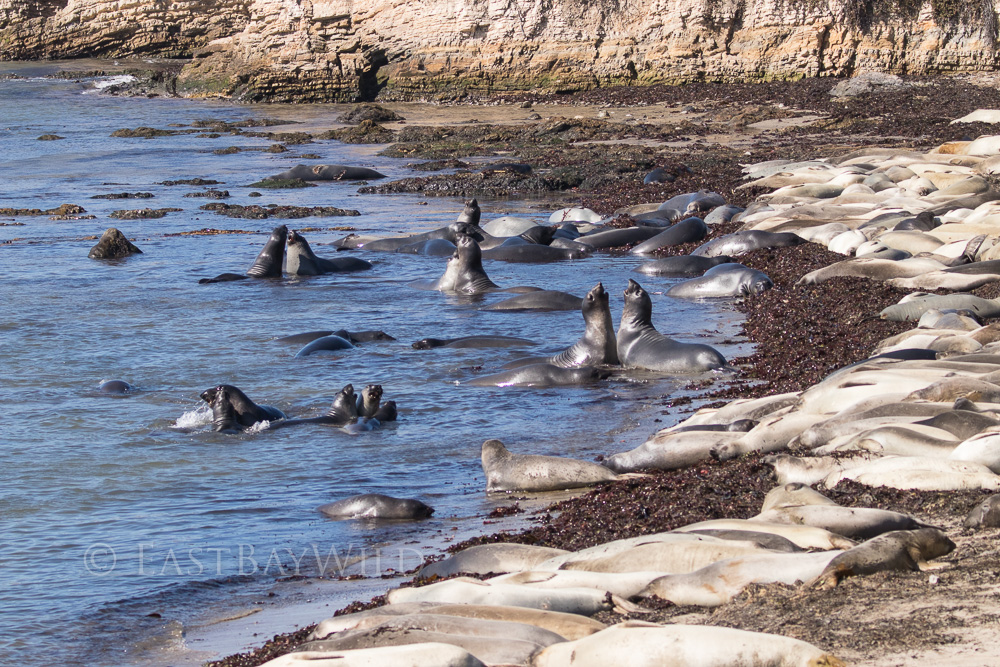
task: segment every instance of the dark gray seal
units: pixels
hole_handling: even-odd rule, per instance
[[[457,222],[462,223],[467,223],[474,226],[479,226],[481,218],[481,209],[477,200],[474,198],[465,202],[463,212],[457,217]]]
[[[482,308],[483,311],[527,312],[525,311],[538,312],[572,310],[577,310],[582,307],[583,299],[564,292],[553,290],[539,290],[516,296]]]
[[[200,284],[223,282],[242,280],[248,277],[261,278],[281,278],[287,233],[287,228],[284,224],[274,229],[264,247],[257,256],[245,275],[229,273],[220,274],[214,278],[203,279],[199,280]]]
[[[431,284],[430,289],[449,292],[455,292],[465,294],[478,294],[499,289],[499,287],[489,279],[482,264],[482,255],[478,243],[471,237],[461,234],[457,239],[455,252],[449,260],[444,274],[436,281]]]
[[[276,408],[265,405],[258,405],[250,399],[237,387],[230,385],[218,385],[202,392],[199,396],[212,407],[214,430],[222,432],[239,432],[261,421],[285,420],[285,414]]]
[[[120,259],[128,256],[132,254],[142,254],[142,251],[128,240],[122,232],[116,228],[108,228],[102,235],[97,244],[92,247],[88,254],[88,258],[105,260],[110,259]]]
[[[591,366],[581,366],[569,368],[564,368],[547,363],[536,363],[490,375],[479,377],[465,383],[472,386],[491,387],[547,387],[577,385],[595,382],[604,379],[610,375],[610,371],[596,368]]]
[[[331,503],[320,506],[317,510],[331,518],[340,520],[347,519],[372,519],[405,520],[425,518],[430,517],[435,510],[419,500],[411,499],[402,499],[380,494],[360,494]]]
[[[303,358],[314,354],[326,352],[333,352],[348,349],[352,349],[354,346],[350,341],[340,336],[331,334],[316,339],[304,346],[295,356],[297,358]]]
[[[590,250],[573,248],[567,249],[530,243],[519,245],[509,245],[503,244],[497,247],[483,251],[482,255],[484,259],[524,263],[544,263],[556,261],[584,259],[592,254]]]
[[[410,252],[411,247],[431,240],[442,239],[457,245],[458,238],[462,235],[470,236],[478,241],[485,240],[487,235],[475,225],[464,222],[456,222],[443,227],[423,233],[400,237],[393,237],[373,240],[359,245],[349,243],[350,235],[334,245],[345,248],[361,247],[365,250],[388,252],[396,252],[401,248],[407,248],[407,253],[414,254]]]
[[[703,276],[684,281],[669,288],[666,293],[670,297],[691,299],[708,298],[724,298],[759,294],[773,287],[773,283],[769,277],[762,272],[738,263],[724,263],[709,269]]]
[[[367,180],[385,178],[384,174],[370,168],[356,167],[341,165],[299,165],[273,176],[269,177],[265,180],[286,180],[299,179],[307,181]]]
[[[97,391],[102,394],[113,396],[125,396],[136,392],[137,388],[125,381],[121,380],[109,380],[101,383]]]
[[[585,324],[585,331],[582,337],[571,347],[550,359],[548,363],[565,368],[605,365],[619,365],[616,337],[609,304],[609,295],[600,282],[583,298],[581,310]]]
[[[436,238],[403,245],[397,248],[395,252],[403,254],[410,254],[430,256],[444,257],[452,255],[456,247],[452,241],[442,238]]]
[[[577,242],[585,244],[597,249],[604,249],[623,246],[646,241],[659,234],[663,231],[660,227],[640,226],[620,229],[616,228],[597,231],[578,237]]]
[[[335,335],[347,340],[354,344],[382,341],[393,341],[397,339],[380,330],[370,330],[351,332],[344,329],[337,330],[323,330],[300,333],[287,336],[275,339],[275,341],[292,344],[307,344],[315,340],[326,336]]]
[[[708,227],[702,219],[697,217],[690,217],[676,223],[660,233],[637,245],[631,250],[631,254],[651,254],[662,248],[675,246],[702,240],[708,233]]]
[[[791,232],[771,232],[756,230],[748,230],[725,235],[709,241],[689,253],[696,256],[705,256],[709,257],[721,255],[737,256],[757,249],[794,246],[807,242],[801,237]]]
[[[324,424],[341,427],[355,423],[359,417],[357,405],[358,401],[352,384],[348,384],[337,394],[330,408],[324,416],[309,418],[287,419],[269,424],[269,428],[272,429],[303,424]]]
[[[622,366],[629,368],[638,368],[669,373],[699,373],[724,367],[727,362],[720,353],[708,345],[681,343],[660,334],[651,323],[652,304],[648,294],[635,280],[630,280],[624,293],[625,303],[617,336],[618,355]]]
[[[685,255],[680,255],[665,258],[645,263],[637,267],[635,271],[642,274],[658,276],[674,276],[701,275],[713,267],[718,265],[733,262],[732,258],[726,255],[714,257],[708,257]]]
[[[537,344],[535,342],[524,338],[500,335],[475,335],[448,339],[425,338],[412,344],[412,348],[418,350],[427,350],[441,347],[458,348],[472,348],[476,349],[487,348],[519,347]]]
[[[285,271],[291,275],[310,276],[329,273],[358,271],[371,269],[372,265],[366,261],[353,257],[343,257],[332,259],[327,259],[316,256],[305,238],[294,230],[289,230],[287,234],[287,240],[285,264]]]

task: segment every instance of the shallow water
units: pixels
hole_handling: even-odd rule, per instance
[[[266,117],[331,124],[343,107],[258,107],[178,100],[109,98],[95,93],[94,83],[44,79],[45,65],[3,64],[0,73],[18,71],[30,78],[0,81],[0,207],[49,209],[68,202],[82,205],[95,220],[51,221],[48,216],[0,218],[0,294],[5,307],[0,318],[0,470],[0,527],[6,539],[0,550],[0,663],[68,662],[98,665],[158,662],[156,651],[181,637],[185,627],[229,607],[238,608],[289,576],[338,568],[336,559],[372,552],[375,547],[413,560],[428,543],[440,545],[454,529],[475,530],[498,499],[486,497],[478,450],[484,438],[501,438],[513,451],[584,458],[629,449],[676,416],[664,413],[662,397],[681,391],[691,378],[616,378],[593,386],[542,390],[480,389],[459,383],[520,356],[552,354],[575,342],[583,330],[579,312],[528,314],[482,312],[479,307],[509,295],[462,298],[408,288],[407,282],[442,274],[443,258],[357,252],[375,265],[372,271],[345,275],[198,285],[199,278],[246,270],[273,227],[318,228],[304,233],[318,254],[331,256],[339,225],[387,235],[435,228],[454,220],[463,207],[459,198],[357,195],[357,184],[335,183],[250,197],[248,184],[300,162],[369,165],[396,179],[413,174],[405,161],[376,156],[378,148],[316,141],[281,155],[250,151],[220,157],[210,151],[230,146],[267,148],[268,139],[185,135],[147,140],[109,138],[118,128]],[[400,406],[399,422],[356,436],[318,425],[234,435],[212,433],[199,392],[220,383],[236,384],[253,399],[297,416],[320,415],[348,381],[358,389],[375,382]],[[600,279],[611,293],[616,322],[623,290],[637,259],[600,254],[585,261],[536,266],[485,262],[490,277],[501,286],[534,285],[583,294]],[[740,317],[724,303],[682,303],[661,295],[671,281],[642,277],[654,297],[654,323],[666,334],[716,345],[728,358],[747,349],[734,341]],[[156,185],[159,181],[196,177],[223,181],[231,204],[327,205],[360,210],[361,217],[266,220],[233,220],[197,208],[211,200],[183,197],[204,187]],[[319,505],[363,491],[419,498],[437,509],[432,520],[388,525],[328,521],[315,510]],[[369,344],[335,355],[293,358],[298,347],[273,340],[291,333],[339,328],[382,329],[399,340]],[[491,333],[523,336],[539,343],[522,349],[414,351],[409,344],[419,339]],[[116,263],[91,260],[86,255],[100,234],[111,225],[123,230],[145,253]],[[481,201],[485,221],[508,213],[546,220],[553,201]],[[184,209],[157,220],[110,220],[111,211],[147,207]],[[124,379],[140,389],[125,398],[95,392],[104,379]],[[153,192],[153,199],[100,200],[92,194]],[[247,231],[240,234],[173,236],[202,228]],[[60,141],[37,141],[46,132],[66,137]],[[296,159],[300,153],[319,153],[321,160]]]

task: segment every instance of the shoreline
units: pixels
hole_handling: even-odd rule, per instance
[[[804,290],[799,303],[788,304],[782,300],[793,289],[788,281],[815,267],[832,258],[822,256],[825,251],[816,246],[810,256],[791,257],[790,249],[783,249],[777,252],[761,251],[745,258],[747,265],[764,270],[775,280],[778,288],[756,298],[744,302],[747,332],[758,346],[758,352],[740,359],[744,372],[741,377],[724,387],[719,383],[704,390],[700,397],[706,401],[728,400],[736,397],[776,393],[780,387],[807,386],[833,369],[868,356],[865,347],[890,334],[878,332],[885,329],[867,329],[864,336],[847,342],[839,348],[829,349],[819,358],[807,354],[808,336],[828,335],[830,340],[838,339],[847,329],[863,324],[867,326],[871,321],[870,311],[853,319],[845,319],[844,313],[857,310],[856,294],[861,294],[875,302],[890,298],[895,302],[902,293],[874,283],[857,279],[840,279],[827,287],[820,286]],[[803,135],[807,130],[784,119],[765,118],[742,126],[734,133],[736,145],[743,141],[749,141],[751,147],[739,149],[749,154],[746,160],[755,162],[763,159],[769,148],[771,155],[803,156],[811,152],[828,155],[849,152],[844,149],[850,140],[842,134],[834,141],[828,141],[825,136]],[[648,188],[619,188],[614,183],[600,192],[575,191],[571,196],[583,204],[605,213],[610,213],[638,198],[665,199],[664,189]],[[622,494],[637,494],[644,484],[630,482],[611,485],[559,506],[560,516],[556,519],[570,521],[574,510],[578,510],[581,516],[591,517],[595,506],[616,504],[615,511],[621,512],[625,507],[622,503]],[[778,341],[789,342],[787,327],[778,320],[802,322],[807,313],[818,311],[830,314],[828,318],[803,334],[806,338],[796,338],[791,341],[798,346],[795,364],[781,363],[782,357],[760,352],[760,346],[774,345]],[[731,189],[739,183],[735,179],[739,169],[732,164],[723,165],[719,172],[710,172],[710,164],[719,163],[724,159],[712,154],[711,148],[703,155],[694,157],[708,167],[693,178],[679,178],[677,189],[697,189],[696,184],[714,188],[721,182],[730,182],[730,191],[724,193],[728,197],[734,194]],[[749,622],[753,617],[755,606],[765,600],[774,612],[794,597],[794,591],[766,589],[762,587],[744,594],[732,604],[734,618],[740,609],[744,614],[743,623]],[[918,507],[940,504],[942,494],[932,497],[915,493],[905,499],[902,492],[876,493],[869,488],[848,488],[841,499],[866,497],[896,508],[908,502]],[[875,583],[868,581],[852,583],[859,600],[879,586],[889,588],[899,583],[896,579],[902,579],[902,592],[917,592],[920,575],[893,575],[893,577],[879,577]],[[708,142],[707,137],[725,137],[719,134],[695,135],[697,138],[666,140],[662,136],[651,140],[651,144],[627,144],[631,149],[637,146],[642,150],[674,150],[702,148]],[[920,137],[921,127],[906,128],[912,135],[902,137],[902,143],[925,146],[942,142],[932,137],[952,136],[972,128],[945,128],[939,123],[934,132]],[[741,466],[759,467],[760,463],[746,458],[733,462],[707,464],[703,467],[712,471],[723,470],[721,477],[731,476],[730,484],[735,484],[735,479],[745,479],[746,468]],[[259,664],[254,658],[232,656],[224,660],[211,663],[218,665],[239,665]],[[658,485],[670,486],[677,474],[665,473],[649,483],[652,489]],[[777,125],[760,133],[745,129],[756,123],[775,121]],[[713,508],[695,507],[690,516],[712,516]],[[880,119],[875,126],[883,129],[897,127],[897,123]],[[858,130],[841,118],[831,120],[831,124],[844,123],[848,133]],[[731,159],[741,151],[732,149],[726,150],[716,149],[716,153],[726,153]],[[824,595],[816,604],[834,604],[829,595]],[[703,622],[721,622],[727,624],[727,618],[714,618],[714,621],[704,617]],[[695,480],[699,485],[714,477],[708,475]],[[653,527],[651,523],[635,526],[639,531]],[[774,145],[769,145],[768,132],[773,132]],[[737,107],[741,102],[737,97],[730,104]],[[684,416],[675,410],[671,414],[679,419]],[[592,146],[609,146],[607,143],[591,143]],[[571,531],[575,528],[570,523],[563,531]],[[902,650],[899,655],[910,655],[909,650]],[[975,503],[969,495],[964,501]],[[254,654],[262,658],[261,648]],[[747,192],[747,200],[752,200],[752,193]],[[739,93],[743,88],[738,85],[734,87]],[[414,125],[416,121],[408,121],[406,125]],[[691,127],[687,125],[684,129],[691,133]],[[783,370],[781,374],[775,375],[775,370]],[[749,500],[757,499],[757,495],[751,495]],[[588,98],[590,94],[583,94],[580,98]],[[896,664],[891,662],[881,662],[877,664]],[[779,84],[793,87],[798,84]],[[788,305],[787,309],[781,309],[782,304]],[[964,114],[956,112],[953,118]],[[683,409],[689,406],[674,405]],[[762,619],[759,626],[768,622]],[[942,659],[938,653],[934,659]],[[955,655],[949,655],[949,659],[955,659]],[[956,661],[948,664],[964,664]],[[492,536],[483,536],[488,541]],[[315,617],[314,622],[323,620]],[[797,140],[804,140],[800,146]],[[542,105],[540,101],[532,104]]]

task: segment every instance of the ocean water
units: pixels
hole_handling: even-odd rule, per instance
[[[406,160],[379,157],[378,148],[319,141],[280,155],[251,150],[229,155],[212,154],[219,147],[267,148],[268,139],[183,135],[146,140],[109,137],[115,129],[269,117],[331,124],[343,106],[256,107],[184,100],[107,97],[98,91],[108,81],[47,79],[50,65],[4,64],[0,72],[18,72],[26,78],[0,81],[0,207],[50,209],[69,202],[83,206],[96,220],[52,221],[48,216],[0,218],[0,532],[0,664],[178,664],[162,652],[183,643],[187,627],[274,595],[276,585],[320,574],[333,577],[358,556],[385,555],[369,576],[409,567],[459,532],[483,531],[482,516],[510,499],[487,497],[478,453],[485,438],[501,438],[513,451],[589,459],[636,446],[652,431],[679,418],[662,404],[681,392],[691,378],[617,377],[593,386],[537,390],[472,388],[461,382],[518,357],[551,354],[571,345],[583,332],[580,313],[506,314],[479,310],[509,295],[461,298],[406,287],[410,281],[440,276],[445,259],[357,251],[375,265],[371,272],[200,285],[197,279],[247,269],[275,225],[304,231],[317,254],[331,256],[342,226],[385,235],[422,231],[453,222],[463,207],[460,198],[360,195],[352,183],[323,183],[317,188],[270,191],[251,199],[249,184],[299,163],[341,163],[374,167],[394,179],[414,174]],[[400,408],[399,422],[356,436],[318,425],[232,435],[213,433],[200,391],[220,383],[235,384],[253,399],[297,416],[321,415],[341,386],[379,383]],[[537,265],[485,262],[490,277],[501,286],[534,285],[581,294],[603,280],[617,323],[624,288],[638,259],[598,254],[584,261]],[[669,280],[639,277],[654,298],[654,324],[669,336],[716,345],[728,357],[748,351],[738,339],[740,316],[726,303],[684,303],[663,296]],[[234,204],[329,205],[360,210],[361,217],[266,220],[236,220],[198,209],[210,200],[183,196],[204,187],[157,185],[166,179],[218,179]],[[418,498],[437,509],[431,520],[390,524],[328,521],[316,507],[364,491]],[[382,329],[398,341],[366,344],[342,354],[295,359],[297,347],[273,339],[305,331]],[[414,351],[409,344],[421,338],[493,333],[523,336],[539,344],[521,349]],[[567,200],[481,200],[484,221],[509,213],[545,221],[551,209],[577,202]],[[123,230],[145,253],[112,263],[86,257],[102,231],[113,226]],[[111,211],[146,207],[183,209],[156,220],[111,220]],[[125,379],[140,390],[126,397],[101,396],[95,389],[105,379]],[[91,200],[92,194],[151,191],[153,199]],[[239,231],[233,234],[177,235],[206,228]],[[66,139],[38,141],[47,132]]]

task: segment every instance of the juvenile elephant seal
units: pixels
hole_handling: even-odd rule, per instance
[[[566,550],[513,543],[505,544],[485,544],[469,547],[443,560],[426,565],[419,570],[417,577],[428,578],[433,576],[446,577],[462,573],[473,574],[505,573],[529,570],[547,559],[570,553]]]
[[[498,311],[517,312],[530,311],[535,312],[573,310],[582,309],[583,299],[567,293],[555,290],[539,290],[515,296],[482,308],[485,311]]]
[[[719,265],[709,269],[703,276],[685,281],[669,288],[665,294],[677,298],[724,298],[759,294],[773,287],[773,282],[766,274],[738,263],[728,263]]]
[[[1000,527],[1000,494],[993,495],[979,503],[970,513],[963,522],[965,528],[975,529]]]
[[[584,259],[590,255],[590,251],[583,249],[567,249],[545,245],[541,245],[530,243],[515,245],[504,244],[488,250],[483,251],[483,258],[502,261],[520,263],[543,263],[566,260]]]
[[[241,280],[247,277],[264,278],[281,278],[287,232],[287,228],[284,224],[274,229],[264,247],[257,256],[245,275],[230,273],[221,274],[213,278],[200,279],[198,284],[203,284]]]
[[[708,227],[702,219],[697,217],[691,217],[680,221],[653,237],[637,245],[631,250],[631,254],[650,254],[664,247],[670,247],[701,240],[708,234]]]
[[[707,345],[681,343],[660,334],[651,323],[652,304],[649,294],[631,278],[624,293],[625,303],[617,336],[618,355],[622,366],[672,373],[699,373],[724,367],[727,361],[713,348]]]
[[[237,387],[230,385],[219,385],[204,391],[199,396],[213,408],[213,422],[214,430],[222,432],[233,432],[240,431],[262,421],[284,420],[285,416],[283,412],[271,406],[256,404],[250,399]]]
[[[816,580],[816,585],[829,588],[834,587],[846,577],[871,574],[883,571],[914,571],[928,569],[927,561],[946,555],[955,549],[955,545],[940,529],[929,527],[913,530],[892,531],[873,538],[840,554],[830,562]]]
[[[600,282],[591,289],[583,299],[582,312],[585,324],[585,333],[573,346],[550,359],[548,363],[565,368],[601,365],[619,365],[617,342],[609,304],[609,295]]]
[[[351,425],[359,419],[358,408],[358,400],[352,384],[348,384],[338,392],[328,412],[323,416],[312,418],[287,419],[270,425],[271,429],[310,423],[325,424],[341,427]]]
[[[457,218],[457,222],[471,224],[469,225],[479,226],[481,218],[481,209],[477,200],[474,198],[465,202],[463,210]]]
[[[385,178],[384,174],[369,168],[340,165],[317,165],[309,166],[300,164],[290,169],[270,177],[265,180],[288,180],[299,179],[307,181],[367,180]]]
[[[482,466],[487,479],[487,492],[514,491],[550,491],[577,488],[616,480],[619,476],[603,466],[584,461],[541,455],[520,455],[512,453],[499,440],[491,439],[483,443],[481,456]]]
[[[523,338],[499,335],[476,335],[447,339],[425,338],[413,343],[412,348],[418,350],[428,350],[443,347],[463,349],[468,348],[487,348],[496,347],[500,348],[536,345],[534,341]]]
[[[302,348],[295,356],[295,358],[303,358],[318,353],[331,352],[348,349],[353,349],[354,345],[348,340],[338,335],[327,335],[314,340]]]
[[[663,276],[675,276],[700,275],[715,266],[732,262],[732,258],[726,255],[722,255],[715,257],[708,257],[685,255],[680,255],[665,258],[645,263],[637,267],[635,271],[646,275]]]
[[[483,267],[480,247],[474,239],[465,235],[460,235],[456,242],[456,250],[448,261],[445,273],[438,280],[431,284],[430,288],[434,290],[467,294],[479,294],[500,288],[489,279]]]
[[[292,275],[310,276],[328,273],[357,271],[371,269],[372,265],[366,261],[353,257],[344,257],[331,260],[316,256],[305,238],[293,230],[290,230],[287,235],[287,241],[285,265],[285,271]]]
[[[388,519],[399,520],[416,519],[430,517],[435,510],[419,500],[397,498],[381,494],[370,493],[352,496],[332,503],[320,506],[318,510],[326,516],[336,519]]]
[[[695,249],[690,254],[697,256],[714,256],[723,255],[738,256],[762,248],[784,247],[798,245],[806,241],[792,232],[770,232],[758,230],[751,230],[737,232],[713,239]]]
[[[132,254],[142,254],[142,251],[128,240],[122,232],[115,228],[109,228],[102,235],[99,241],[91,249],[87,257],[94,259],[119,259]]]
[[[534,363],[510,370],[476,378],[465,383],[472,386],[486,387],[490,386],[503,387],[547,387],[576,385],[599,381],[610,376],[610,371],[588,366],[560,367],[550,363]]]

